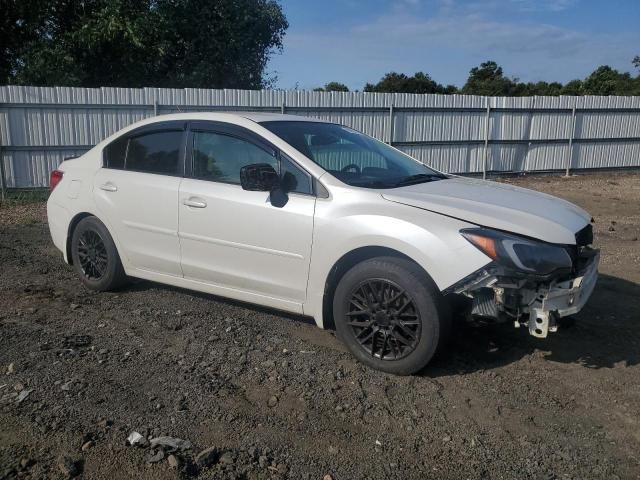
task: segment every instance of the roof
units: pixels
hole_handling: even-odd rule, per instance
[[[252,112],[238,112],[237,115],[248,119],[258,123],[266,122],[271,121],[297,121],[320,122],[324,121],[317,119],[299,115],[280,114],[274,113]]]
[[[258,123],[272,121],[295,121],[324,122],[318,119],[299,115],[290,115],[275,113],[271,113],[243,111],[192,111],[194,112],[166,114],[150,117],[139,123],[152,123],[160,121],[177,120],[224,120],[222,119],[233,120],[246,119]]]
[[[286,115],[275,113],[232,111],[199,112],[195,111],[193,112],[165,114],[151,117],[133,123],[102,140],[97,146],[103,146],[119,136],[127,132],[142,126],[149,125],[159,122],[163,122],[176,120],[183,121],[196,121],[200,120],[209,121],[225,121],[247,126],[247,122],[252,122],[259,123],[273,121],[292,121],[323,122],[323,120],[303,116],[293,115]]]

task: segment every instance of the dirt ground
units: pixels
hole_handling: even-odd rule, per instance
[[[167,478],[264,479],[533,479],[640,478],[640,174],[600,174],[571,177],[526,177],[505,181],[562,196],[593,213],[598,246],[602,248],[601,278],[591,300],[574,325],[540,341],[509,325],[478,327],[457,325],[449,348],[418,376],[396,377],[365,368],[353,360],[330,331],[322,331],[303,318],[147,282],[138,282],[117,293],[95,293],[85,290],[50,241],[42,204],[0,207],[0,478],[163,479]],[[126,439],[133,430],[149,438],[168,436],[190,441],[178,443],[172,458],[160,458],[171,449],[127,446]]]

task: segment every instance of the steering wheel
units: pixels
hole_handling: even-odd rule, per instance
[[[359,165],[353,163],[348,165],[347,165],[340,170],[343,172],[347,172],[350,170],[355,170],[355,173],[360,174],[361,174],[361,169]]]

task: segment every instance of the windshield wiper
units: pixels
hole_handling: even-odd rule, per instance
[[[433,181],[445,179],[448,177],[436,174],[429,174],[421,173],[408,176],[402,179],[394,184],[395,187],[405,186]]]
[[[443,175],[433,174],[427,174],[421,173],[401,178],[400,180],[392,181],[377,180],[363,181],[361,182],[357,181],[353,181],[348,184],[359,187],[370,188],[381,188],[383,189],[396,188],[400,186],[405,186],[433,181],[446,179],[447,177]]]
[[[369,188],[390,188],[394,185],[389,184],[389,183],[377,180],[373,181],[359,182],[353,182],[349,183],[350,185],[358,187]]]

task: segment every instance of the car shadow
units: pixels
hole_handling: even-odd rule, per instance
[[[515,362],[539,350],[547,361],[579,364],[589,369],[610,368],[621,365],[631,366],[640,363],[640,285],[620,278],[601,274],[592,296],[583,310],[575,316],[575,323],[550,334],[545,340],[530,336],[526,328],[514,328],[512,323],[475,327],[455,319],[455,328],[449,343],[419,375],[431,377],[455,375],[493,369]]]
[[[146,280],[132,278],[130,282],[123,288],[122,292],[141,292],[156,289],[173,292],[202,299],[209,301],[221,303],[238,308],[243,308],[268,315],[272,315],[307,324],[316,325],[314,319],[310,317],[262,306],[255,304],[218,296],[216,295],[154,282]]]
[[[640,285],[617,277],[600,274],[596,288],[584,309],[576,316],[574,325],[559,328],[558,332],[552,333],[544,340],[530,336],[526,328],[515,329],[512,323],[493,325],[472,326],[460,319],[454,319],[454,326],[450,341],[441,350],[425,369],[417,375],[433,378],[489,370],[516,362],[539,350],[547,361],[578,364],[588,368],[610,368],[623,364],[628,366],[640,364]],[[282,318],[295,322],[316,325],[312,318],[213,295],[143,280],[135,280],[123,291],[138,292],[156,289],[174,292]],[[330,332],[318,330],[319,336]]]

